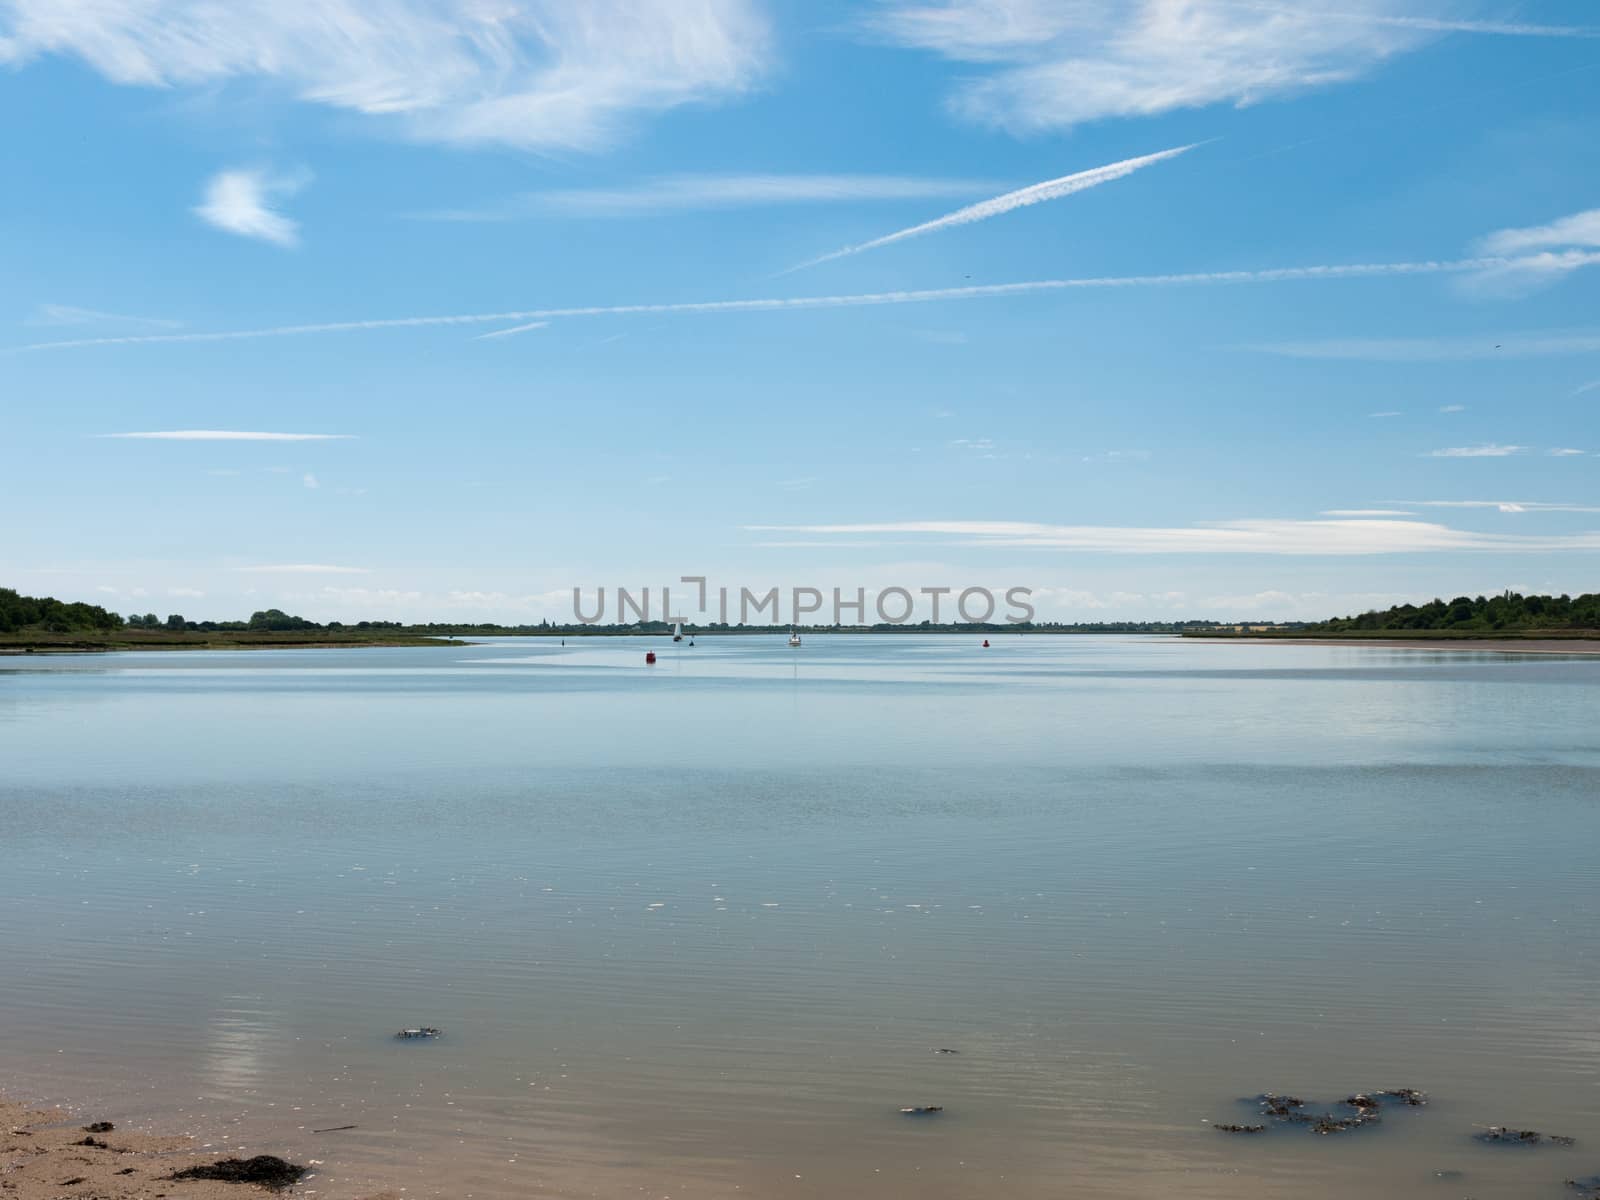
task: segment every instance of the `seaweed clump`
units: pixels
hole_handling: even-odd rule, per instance
[[[1547,1134],[1535,1130],[1519,1129],[1503,1126],[1489,1126],[1473,1136],[1475,1141],[1487,1144],[1501,1144],[1527,1146],[1536,1146],[1544,1144],[1566,1147],[1575,1145],[1576,1139],[1568,1136]]]
[[[308,1172],[307,1168],[270,1155],[261,1155],[246,1159],[224,1159],[211,1163],[197,1165],[175,1173],[167,1178],[174,1181],[193,1180],[206,1180],[257,1185],[273,1190],[285,1189],[297,1182]]]
[[[84,1132],[92,1134],[101,1133],[112,1132],[115,1127],[113,1123],[108,1121],[99,1121],[87,1125],[83,1127]]]
[[[1374,1095],[1398,1102],[1406,1106],[1417,1107],[1426,1105],[1427,1097],[1426,1093],[1410,1088],[1397,1088],[1384,1090],[1374,1093]]]
[[[1317,1135],[1326,1136],[1346,1132],[1381,1122],[1382,1110],[1391,1102],[1410,1107],[1419,1107],[1426,1103],[1426,1094],[1414,1088],[1397,1088],[1370,1092],[1353,1093],[1327,1110],[1311,1105],[1299,1096],[1274,1093],[1262,1093],[1253,1099],[1264,1122],[1257,1124],[1220,1124],[1214,1127],[1227,1133],[1256,1133],[1265,1131],[1269,1126],[1301,1125]]]

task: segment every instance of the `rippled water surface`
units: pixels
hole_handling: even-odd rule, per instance
[[[180,653],[0,660],[0,1087],[202,1132],[208,1141],[322,1159],[318,1195],[350,1198],[383,1183],[416,1196],[1144,1198],[1562,1197],[1564,1178],[1600,1174],[1600,659],[1121,638],[836,636],[790,651],[779,638],[506,642],[447,648]],[[1227,1137],[1204,1123],[1249,1119],[1239,1097],[1279,1089],[1322,1100],[1402,1084],[1428,1089],[1434,1102],[1346,1136]],[[1502,1149],[1472,1144],[1473,1125],[1508,1122],[1579,1137],[1575,1149]],[[446,1028],[438,1043],[395,1043],[393,1029],[422,1022]],[[937,1118],[900,1117],[911,1104],[944,1105]]]

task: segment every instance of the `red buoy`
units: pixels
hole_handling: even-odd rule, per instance
[[[655,651],[647,651],[645,658],[646,665],[655,665],[657,658]]]
[[[983,648],[990,648],[990,643],[988,639],[984,639],[982,643]]]

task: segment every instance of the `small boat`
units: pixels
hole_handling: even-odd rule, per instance
[[[678,623],[674,628],[672,637],[673,643],[681,643],[684,639],[682,624]]]
[[[934,1115],[944,1112],[943,1105],[919,1105],[915,1106],[901,1107],[900,1112],[905,1115],[918,1116]]]
[[[797,630],[792,629],[791,634],[788,640],[788,646],[796,648],[802,646],[802,640]]]
[[[442,1036],[442,1031],[435,1027],[416,1027],[402,1029],[395,1034],[396,1038],[408,1040],[415,1039],[436,1038]]]

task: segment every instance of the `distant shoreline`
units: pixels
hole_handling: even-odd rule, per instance
[[[267,649],[351,649],[381,646],[461,646],[469,644],[460,638],[443,635],[429,637],[406,635],[383,638],[359,638],[343,637],[316,639],[298,633],[280,637],[258,634],[240,638],[214,634],[168,635],[146,639],[119,636],[97,639],[75,635],[63,635],[58,638],[0,635],[0,657],[36,654],[84,654],[153,651],[225,651]]]
[[[446,630],[379,630],[211,631],[121,630],[101,636],[80,632],[55,634],[28,632],[0,634],[0,656],[170,651],[244,651],[266,649],[360,649],[370,647],[459,647],[486,640],[612,639],[622,637],[668,640],[669,631],[620,629],[502,630],[456,627]],[[1086,627],[998,628],[991,626],[925,628],[909,625],[890,628],[863,627],[801,628],[802,636],[916,635],[978,638],[1001,637],[1161,637],[1215,643],[1285,644],[1491,651],[1533,654],[1600,654],[1600,630],[1546,631],[1492,635],[1446,631],[1428,631],[1389,636],[1381,633],[1357,635],[1283,632],[1240,633],[1187,629],[1099,629]],[[789,627],[686,630],[685,638],[786,636]]]
[[[1347,646],[1404,650],[1468,651],[1547,655],[1552,654],[1600,655],[1600,632],[1567,637],[1437,637],[1383,637],[1269,636],[1229,635],[1210,637],[1202,635],[1185,635],[1185,640],[1215,644],[1226,643],[1332,646]]]

